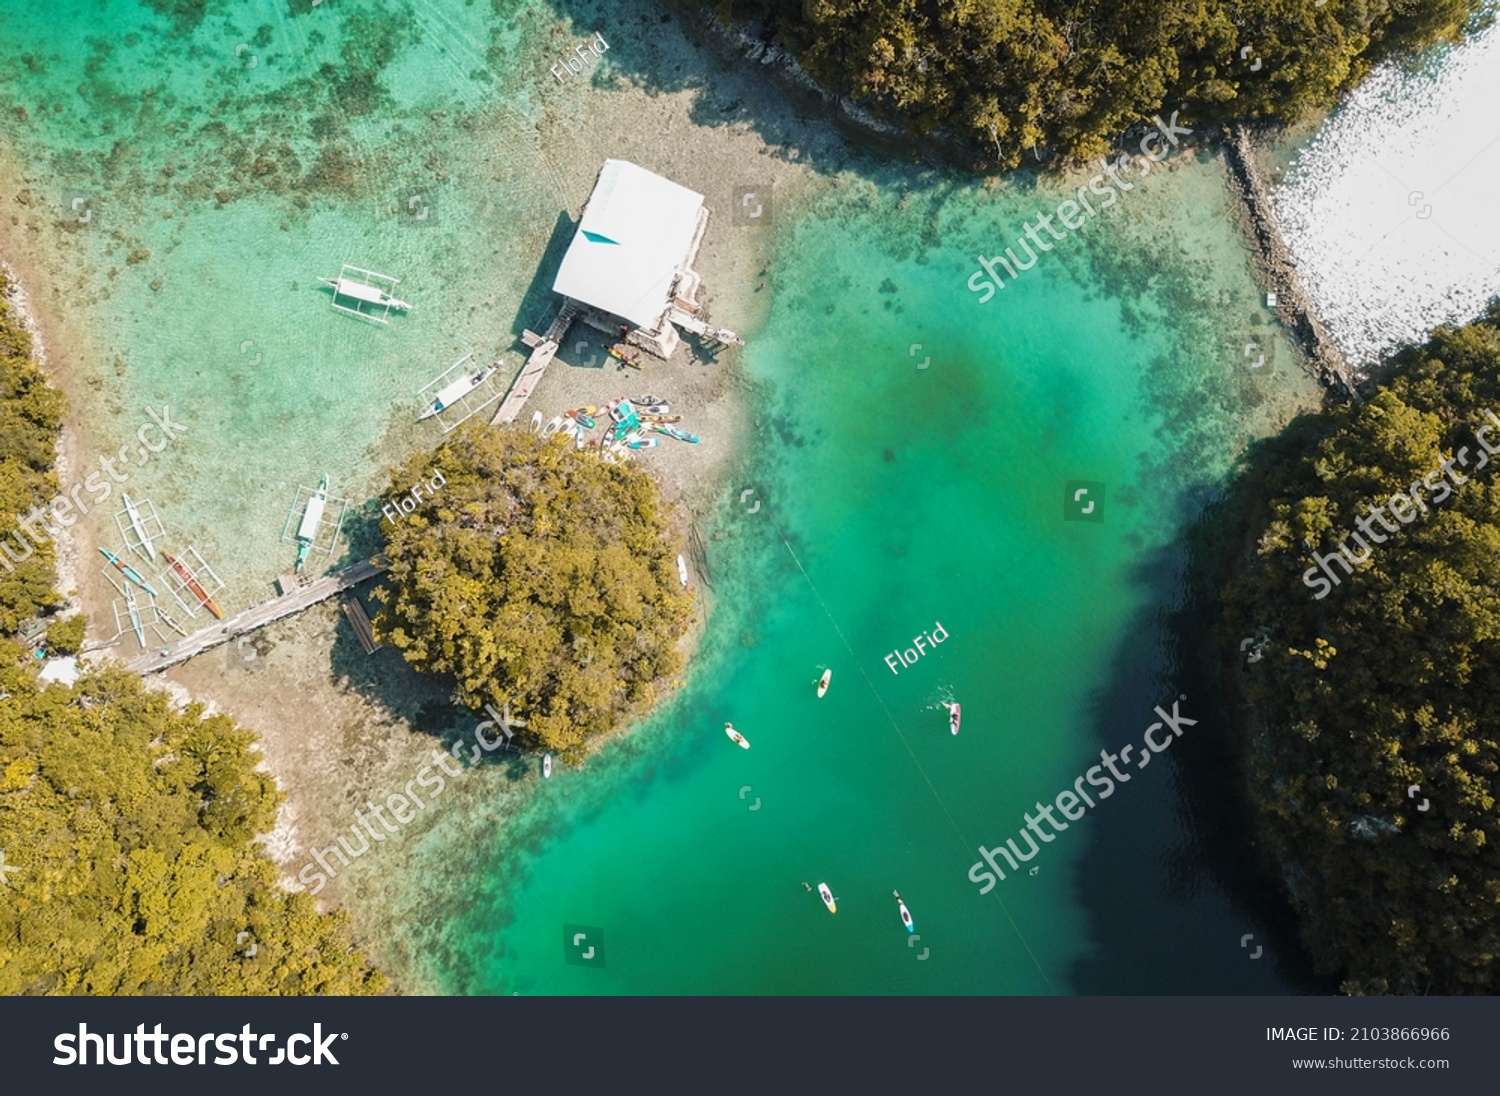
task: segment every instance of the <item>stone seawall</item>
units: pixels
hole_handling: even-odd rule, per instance
[[[1306,356],[1311,370],[1320,382],[1337,394],[1352,398],[1356,395],[1353,379],[1340,351],[1313,311],[1297,274],[1295,261],[1284,241],[1269,200],[1269,186],[1257,163],[1251,136],[1243,126],[1233,126],[1224,145],[1229,175],[1229,186],[1239,200],[1241,227],[1252,246],[1254,270],[1265,290],[1277,294],[1275,311]]]

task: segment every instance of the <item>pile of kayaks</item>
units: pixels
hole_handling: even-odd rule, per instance
[[[530,424],[531,431],[547,437],[560,436],[573,439],[576,449],[595,451],[605,462],[616,463],[631,459],[635,452],[658,447],[660,439],[648,434],[657,434],[691,444],[698,444],[700,438],[677,427],[682,416],[671,414],[671,405],[661,397],[648,395],[634,398],[620,397],[601,407],[591,405],[572,409],[544,423],[541,412],[534,412]]]

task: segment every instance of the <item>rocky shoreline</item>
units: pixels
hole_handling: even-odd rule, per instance
[[[1298,276],[1296,262],[1285,243],[1270,202],[1269,185],[1260,166],[1252,136],[1244,126],[1235,125],[1223,145],[1228,172],[1227,185],[1238,200],[1235,219],[1251,247],[1253,272],[1265,291],[1277,295],[1274,310],[1305,355],[1312,374],[1329,390],[1345,398],[1354,398],[1356,383],[1340,351],[1312,308]]]

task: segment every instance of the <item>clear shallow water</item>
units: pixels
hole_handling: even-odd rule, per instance
[[[754,500],[727,500],[712,558],[721,596],[706,649],[683,695],[628,744],[548,786],[520,824],[531,840],[494,856],[500,898],[423,937],[456,992],[856,992],[1045,993],[1090,990],[1261,992],[1283,987],[1236,948],[1245,923],[1214,891],[1201,864],[1167,879],[1188,840],[1168,765],[1159,765],[1054,842],[1022,873],[983,898],[966,876],[978,848],[1013,835],[1036,800],[1049,800],[1098,758],[1099,746],[1138,742],[1155,702],[1175,695],[1182,678],[1165,654],[1158,616],[1174,599],[1173,563],[1149,572],[1182,532],[1181,515],[1225,473],[1249,413],[1240,379],[1211,348],[1227,295],[1248,317],[1254,291],[1237,281],[1225,230],[1206,279],[1201,258],[1165,266],[1177,247],[1215,238],[1211,227],[1162,238],[1157,215],[1189,197],[1213,203],[1215,191],[1183,178],[1141,198],[1115,242],[1074,240],[1066,261],[1040,265],[989,307],[977,307],[962,288],[973,252],[1020,223],[1041,200],[1023,195],[926,194],[903,210],[856,183],[783,228],[775,255],[775,308],[746,354],[763,418],[746,480]],[[1192,922],[1101,957],[1093,917],[1101,907],[1119,919]],[[1103,524],[1064,521],[1066,480],[1105,483]],[[940,622],[950,638],[896,675],[883,656]],[[604,967],[566,963],[568,925],[603,930]],[[1098,288],[1144,261],[1158,270],[1157,291],[1111,298]],[[893,888],[910,904],[921,938],[913,947],[897,919]],[[823,880],[841,900],[833,918],[801,884]],[[963,701],[964,733],[950,737],[940,699]],[[728,718],[753,742],[749,753],[732,748],[719,728]],[[824,665],[836,670],[831,693],[819,702],[811,687]],[[1200,691],[1201,734],[1225,734]],[[1125,862],[1087,861],[1124,837]]]
[[[1307,389],[1268,328],[1222,210],[1219,166],[1184,159],[1178,172],[1153,177],[982,308],[963,287],[977,253],[993,254],[1062,192],[958,187],[936,174],[853,168],[775,210],[769,315],[741,359],[758,405],[755,444],[709,530],[717,607],[683,692],[648,724],[576,773],[559,774],[487,845],[448,840],[466,827],[443,817],[423,836],[399,922],[356,909],[367,933],[419,958],[423,977],[454,992],[882,992],[1271,991],[1284,988],[1273,965],[1249,963],[1237,945],[1255,917],[1223,897],[1167,761],[1145,771],[986,897],[965,876],[979,846],[1015,836],[1023,812],[1067,786],[1107,747],[1138,741],[1156,703],[1186,691],[1202,735],[1226,733],[1206,690],[1179,665],[1163,616],[1181,597],[1178,540],[1245,444]],[[433,439],[410,424],[414,390],[461,353],[507,345],[560,210],[579,206],[608,144],[581,142],[577,158],[538,157],[538,139],[628,94],[605,83],[557,91],[536,56],[581,36],[538,10],[434,2],[412,9],[337,1],[291,17],[274,4],[246,4],[178,36],[131,4],[29,16],[10,3],[0,69],[7,147],[28,161],[66,285],[97,352],[77,367],[76,396],[97,439],[134,431],[140,404],[169,402],[190,427],[190,446],[139,472],[141,490],[232,584],[226,608],[253,602],[289,557],[277,537],[295,486],[330,470],[336,490],[362,500],[389,461]],[[414,312],[381,329],[334,315],[313,280],[346,260],[399,275]],[[1063,520],[1067,480],[1104,482],[1103,523]],[[565,924],[604,930],[603,967],[565,963]],[[883,657],[940,621],[951,638],[896,676]],[[580,27],[628,25],[639,11],[605,5],[571,13]],[[1247,370],[1244,342],[1256,338],[1283,367],[1270,377]],[[635,76],[675,87],[695,79],[645,57]],[[98,216],[72,232],[55,227],[83,194]],[[907,898],[922,939],[909,948],[890,891]],[[953,695],[965,706],[964,734],[950,737],[939,701]],[[842,901],[834,917],[801,884],[827,880]],[[829,697],[818,702],[811,685],[825,665],[836,671]],[[418,225],[401,211],[419,193],[434,215]],[[730,718],[753,742],[734,750],[719,728]]]

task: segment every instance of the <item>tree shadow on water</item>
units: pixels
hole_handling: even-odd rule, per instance
[[[1178,518],[1183,537],[1138,566],[1132,580],[1149,591],[1149,606],[1126,632],[1094,698],[1095,737],[1100,748],[1117,755],[1128,742],[1141,751],[1147,727],[1160,720],[1155,707],[1196,721],[1149,767],[1121,766],[1133,778],[1094,808],[1092,840],[1076,868],[1077,897],[1088,913],[1092,951],[1072,964],[1069,988],[1083,994],[1336,994],[1337,980],[1316,973],[1299,939],[1296,918],[1258,845],[1235,701],[1241,653],[1223,634],[1220,592],[1244,540],[1257,485],[1297,430],[1296,424],[1279,438],[1252,444],[1243,470],[1225,495],[1193,517],[1186,501]]]

